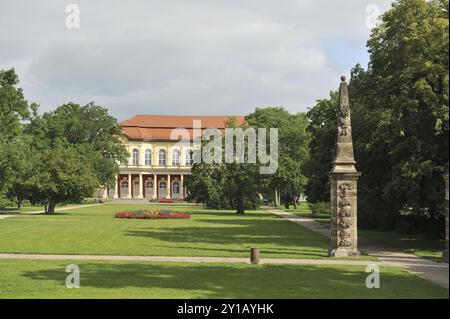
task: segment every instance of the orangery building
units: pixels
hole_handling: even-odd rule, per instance
[[[195,125],[202,131],[208,128],[216,128],[224,131],[226,122],[231,116],[178,116],[156,115],[138,115],[122,122],[124,136],[127,149],[130,156],[127,162],[120,164],[120,172],[116,180],[115,188],[110,190],[107,196],[114,198],[158,200],[166,199],[175,200],[183,200],[186,196],[188,191],[184,184],[185,176],[191,174],[191,168],[193,161],[192,139]],[[244,117],[236,116],[237,122],[244,122]],[[176,129],[181,129],[183,134],[178,134]]]

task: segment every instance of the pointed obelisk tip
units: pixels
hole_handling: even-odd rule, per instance
[[[346,82],[346,76],[342,75],[341,77],[341,81],[344,82]]]

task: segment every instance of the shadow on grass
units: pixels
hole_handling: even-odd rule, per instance
[[[174,244],[177,249],[195,250],[202,249],[214,251],[220,250],[230,252],[238,252],[242,253],[252,247],[258,247],[262,249],[262,253],[273,255],[285,256],[289,255],[293,258],[298,258],[299,256],[311,258],[322,258],[327,257],[328,240],[317,234],[281,219],[272,219],[268,220],[254,219],[202,219],[201,222],[211,224],[211,226],[183,227],[163,227],[126,230],[125,235],[145,238],[156,239],[163,242]],[[199,247],[198,243],[224,246],[223,250],[215,246],[211,249]],[[240,249],[235,248],[240,246],[245,248]]]
[[[145,289],[139,290],[142,296],[136,296],[138,292],[130,290],[134,295],[123,294],[120,298],[159,298],[161,293],[166,293],[166,298],[173,293],[178,298],[319,298],[398,298],[419,297],[430,298],[438,296],[444,297],[445,290],[439,290],[434,286],[415,277],[394,273],[383,273],[383,282],[382,289],[366,289],[365,284],[365,279],[367,275],[362,268],[350,270],[348,268],[305,266],[273,265],[240,265],[232,264],[228,265],[214,264],[160,264],[126,263],[116,264],[80,263],[81,287],[86,288],[104,289],[105,294],[112,293],[115,289],[130,288]],[[62,267],[61,272],[54,269],[48,269],[22,272],[22,276],[37,281],[52,281],[56,284],[63,286],[67,275]],[[86,290],[79,292],[85,294]]]

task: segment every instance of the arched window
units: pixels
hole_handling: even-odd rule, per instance
[[[179,150],[176,149],[172,151],[172,165],[180,165],[180,154]]]
[[[147,189],[153,188],[153,182],[151,181],[147,181],[145,185]]]
[[[191,150],[187,150],[186,152],[186,156],[185,161],[188,166],[193,164],[193,151]]]
[[[147,149],[145,152],[145,165],[152,165],[152,154],[151,150]]]
[[[132,165],[139,165],[139,151],[137,149],[133,149],[132,154]]]
[[[166,164],[166,151],[164,150],[160,150],[159,153],[159,165],[161,166],[165,166]]]
[[[180,183],[178,182],[173,182],[172,187],[172,192],[174,195],[178,195],[180,192]]]

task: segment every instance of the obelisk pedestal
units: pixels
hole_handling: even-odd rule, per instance
[[[358,178],[361,174],[356,171],[353,150],[352,133],[348,89],[345,77],[341,77],[341,81],[339,92],[339,107],[335,156],[332,169],[330,173],[330,181],[331,193],[330,197],[332,213],[331,220],[331,240],[329,252],[329,256],[334,257],[358,257],[360,254],[358,250],[357,239],[357,182]]]
[[[445,187],[445,249],[443,252],[443,258],[448,264],[449,260],[449,172],[447,168],[445,175],[444,173]]]

